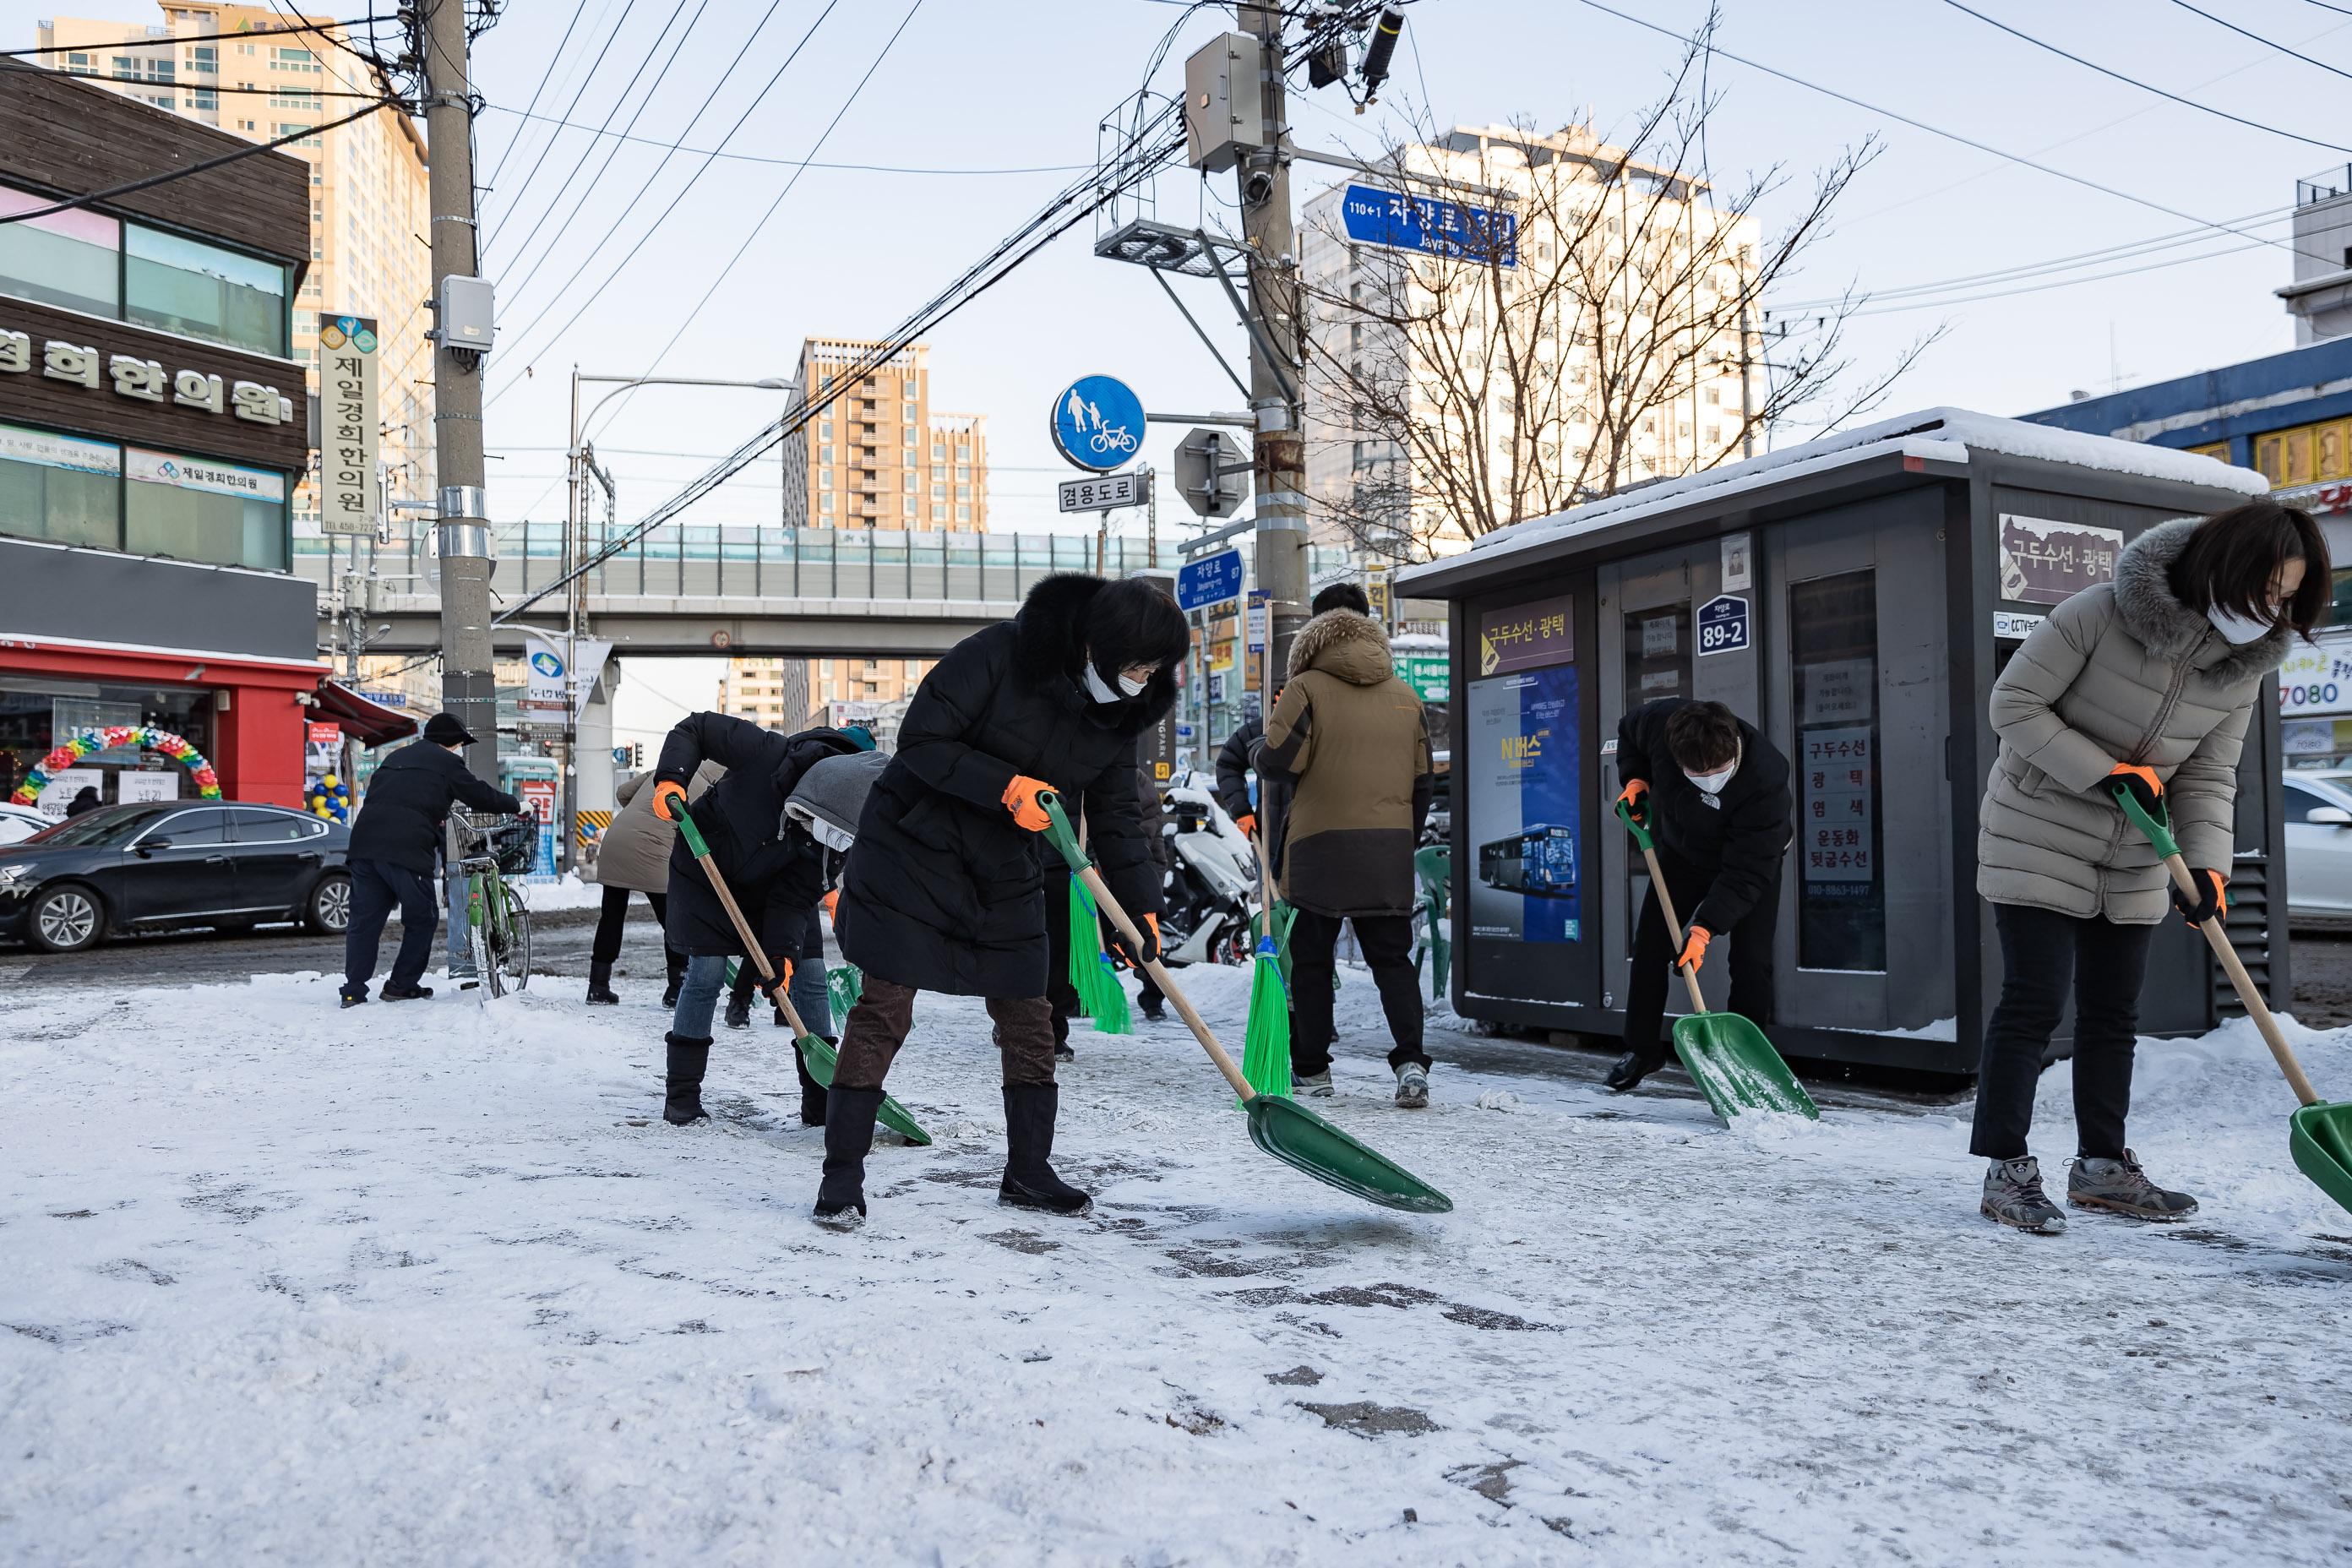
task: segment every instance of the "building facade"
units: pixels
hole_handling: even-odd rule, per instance
[[[267,153],[102,202],[58,205],[246,146],[236,136],[67,76],[0,61],[0,206],[15,220],[0,224],[0,795],[15,789],[51,747],[84,730],[142,723],[183,736],[213,763],[231,798],[299,805],[305,709],[320,681],[315,589],[289,573],[292,495],[308,465],[308,398],[300,363],[290,356],[292,303],[310,268],[309,172],[300,160]],[[110,801],[119,773],[159,770],[134,752],[94,763]]]
[[[413,120],[389,108],[347,125],[302,136],[282,150],[308,163],[309,270],[293,302],[289,350],[317,391],[319,321],[349,315],[373,319],[386,347],[380,376],[381,454],[394,494],[410,498],[435,495],[426,299],[431,292],[427,150]],[[172,0],[159,6],[163,23],[144,26],[67,17],[43,22],[37,38],[46,66],[252,142],[295,135],[346,115],[357,105],[349,95],[386,91],[373,68],[352,51],[333,17],[302,17],[257,6]],[[318,536],[316,487],[306,478],[293,500],[297,538]]]
[[[822,407],[784,447],[782,521],[788,527],[985,531],[988,517],[988,463],[985,416],[938,413],[931,406],[928,345],[912,344],[852,386],[848,374],[879,344],[848,340],[808,339],[800,359],[798,381],[803,397]]]

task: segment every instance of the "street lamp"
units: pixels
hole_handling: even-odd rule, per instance
[[[630,376],[584,374],[575,368],[572,374],[571,421],[567,450],[569,508],[562,559],[562,571],[568,578],[585,552],[586,511],[583,493],[583,479],[593,458],[593,446],[583,443],[582,431],[606,402],[645,385],[701,386],[794,392],[798,384],[790,378],[776,376],[748,380],[646,375]],[[584,575],[571,580],[566,588],[566,689],[563,739],[561,868],[568,871],[574,865],[578,804],[577,719],[582,696],[576,667],[577,649],[584,611]],[[584,419],[581,406],[581,387],[588,383],[617,384],[591,405]]]

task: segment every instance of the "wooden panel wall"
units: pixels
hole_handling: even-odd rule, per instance
[[[29,335],[31,368],[20,373],[0,372],[0,422],[37,426],[68,433],[299,472],[308,462],[308,418],[304,371],[302,365],[0,295],[0,329]],[[161,364],[168,389],[175,372],[191,370],[223,378],[225,407],[221,414],[165,401],[157,403],[120,395],[102,361],[118,353]],[[100,349],[102,363],[98,389],[42,374],[44,345],[50,338]],[[240,380],[275,387],[292,403],[292,419],[274,426],[237,418],[226,404],[226,391]]]
[[[69,195],[101,190],[253,146],[247,139],[160,110],[61,73],[0,59],[0,175]],[[111,201],[107,208],[158,220],[263,252],[297,266],[296,286],[309,263],[310,200],[309,164],[282,152],[258,152],[216,169],[164,183]]]

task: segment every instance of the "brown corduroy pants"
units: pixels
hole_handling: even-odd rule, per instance
[[[849,1089],[878,1089],[910,1030],[917,990],[868,973],[865,975],[860,999],[849,1013],[840,1042],[833,1085]],[[1003,1082],[1007,1085],[1054,1086],[1055,1063],[1050,1003],[1042,997],[986,1000],[987,1011],[995,1024],[1002,1057]]]

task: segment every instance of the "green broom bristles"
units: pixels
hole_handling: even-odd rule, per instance
[[[1288,990],[1282,974],[1275,939],[1270,935],[1261,939],[1254,961],[1254,973],[1247,1023],[1243,1073],[1254,1090],[1262,1095],[1288,1099],[1292,1093]]]
[[[1080,878],[1074,876],[1069,879],[1071,893],[1069,914],[1069,980],[1079,999],[1079,1010],[1093,1020],[1096,1032],[1121,1036],[1134,1032],[1128,999],[1113,962],[1102,947],[1098,914]]]

